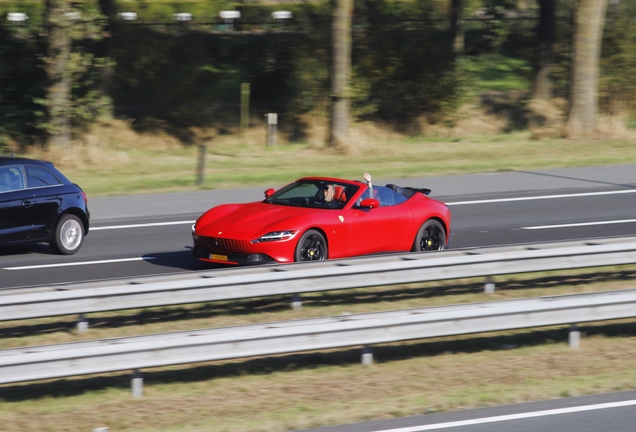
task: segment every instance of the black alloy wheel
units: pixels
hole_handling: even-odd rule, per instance
[[[438,220],[428,219],[419,230],[413,246],[413,251],[421,251],[444,250],[446,245],[446,234],[444,228]]]
[[[295,257],[295,262],[310,261],[320,261],[328,259],[328,251],[326,242],[324,237],[318,230],[307,230],[301,237],[296,248]]]

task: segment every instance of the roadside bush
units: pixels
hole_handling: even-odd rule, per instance
[[[39,141],[43,134],[38,125],[40,118],[41,107],[34,101],[38,98],[44,98],[46,77],[37,56],[41,48],[34,37],[25,37],[21,34],[16,36],[11,28],[0,27],[0,79],[0,146],[7,148],[10,141],[18,141],[23,146]]]
[[[636,69],[636,28],[633,24],[636,17],[636,2],[622,2],[611,5],[608,11],[604,34],[599,95],[601,108],[612,114],[622,114],[626,110],[632,118],[636,117],[636,84],[633,79],[633,73]]]

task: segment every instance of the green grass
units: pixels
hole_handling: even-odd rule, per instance
[[[116,130],[108,129],[109,136],[97,134],[90,139],[91,145],[82,143],[60,152],[35,152],[28,155],[52,160],[72,180],[81,185],[90,196],[96,196],[231,188],[282,185],[303,176],[320,175],[360,179],[363,172],[370,172],[377,178],[402,178],[522,170],[636,163],[636,148],[631,137],[577,140],[563,139],[533,139],[531,132],[517,132],[506,134],[423,137],[404,137],[397,134],[365,130],[367,125],[355,125],[349,153],[344,154],[326,148],[319,134],[304,144],[280,142],[276,147],[266,147],[265,128],[253,127],[247,136],[222,135],[208,141],[204,180],[201,187],[196,186],[198,155],[198,146],[184,146],[169,136],[139,136],[117,139]]]

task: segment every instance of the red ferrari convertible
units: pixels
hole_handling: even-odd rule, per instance
[[[268,263],[283,263],[322,260],[391,252],[442,250],[449,246],[451,213],[448,206],[428,197],[429,189],[390,185],[368,187],[366,183],[333,178],[307,177],[298,180],[278,190],[267,189],[264,201],[239,204],[225,204],[214,207],[198,218],[192,229],[194,245],[192,256],[204,261],[237,265]]]

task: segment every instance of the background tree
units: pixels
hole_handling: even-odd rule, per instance
[[[68,28],[71,24],[69,14],[72,10],[69,0],[46,0],[46,24],[48,45],[47,49],[46,70],[48,77],[48,92],[47,96],[48,120],[47,131],[49,135],[48,145],[54,147],[70,145],[70,120],[69,103],[71,88],[70,74],[68,72],[68,66],[70,58],[72,41]]]
[[[115,4],[114,0],[98,0],[98,2],[101,13],[110,19],[110,18],[114,17],[116,11]]]
[[[462,21],[463,10],[464,4],[464,0],[451,0],[450,23],[450,31],[453,42],[453,48],[456,53],[460,54],[463,52],[465,43],[464,38],[465,36]]]
[[[350,94],[351,56],[351,27],[353,0],[335,0],[332,18],[332,62],[331,85],[330,130],[328,146],[345,150],[348,144],[348,136],[350,104],[349,98]]]
[[[600,108],[613,115],[623,116],[627,115],[628,125],[633,127],[636,119],[636,83],[633,78],[636,67],[636,27],[634,23],[636,16],[636,2],[623,1],[623,2],[610,2],[606,18],[601,63],[601,75],[599,83],[599,102]]]
[[[551,74],[553,59],[553,46],[555,38],[555,0],[538,0],[540,11],[539,23],[537,29],[538,55],[535,72],[533,86],[533,98],[537,99],[546,100],[550,99],[552,95]]]
[[[89,123],[97,117],[111,110],[111,100],[102,93],[98,85],[100,72],[112,63],[103,57],[95,55],[95,42],[102,39],[105,22],[104,17],[98,12],[96,4],[72,2],[68,0],[46,0],[47,53],[44,63],[48,79],[47,94],[45,100],[39,102],[45,109],[44,120],[40,125],[47,133],[46,145],[50,147],[68,146],[71,141],[72,126],[77,126]],[[79,5],[82,9],[76,9],[73,5]]]
[[[576,12],[574,42],[573,47],[572,77],[570,91],[567,130],[570,134],[586,133],[595,129],[598,109],[598,84],[599,68],[605,13],[607,8],[608,0],[580,0]]]
[[[46,73],[41,66],[41,47],[36,35],[42,32],[39,24],[28,24],[33,27],[19,28],[23,32],[16,34],[11,27],[0,26],[0,152],[22,151],[25,146],[42,142],[45,133],[39,127],[42,106],[36,101],[45,99],[47,79]]]
[[[112,29],[113,23],[116,17],[116,9],[114,0],[98,0],[99,10],[107,19],[104,26],[104,33],[105,37],[100,41],[99,48],[99,55],[103,58],[111,58],[111,49]],[[103,68],[101,75],[101,90],[105,95],[109,92],[114,72],[114,63]]]

